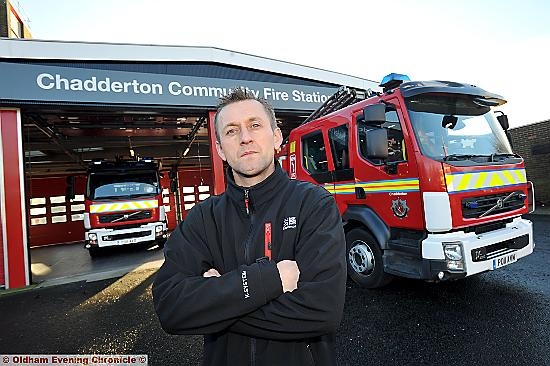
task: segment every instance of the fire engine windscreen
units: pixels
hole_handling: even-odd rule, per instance
[[[445,161],[475,160],[494,161],[495,157],[505,158],[514,156],[509,142],[503,129],[489,107],[480,101],[478,97],[459,94],[422,94],[411,97],[406,100],[409,115],[416,139],[422,154],[433,159]]]
[[[125,171],[121,173],[111,171],[107,172],[93,172],[88,175],[87,188],[86,195],[88,199],[113,199],[122,198],[122,199],[156,195],[158,194],[160,189],[158,176],[156,171],[139,171],[131,172]]]

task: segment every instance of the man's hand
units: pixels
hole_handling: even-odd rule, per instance
[[[283,292],[291,292],[297,288],[297,283],[299,278],[300,272],[296,261],[284,260],[277,263],[277,267],[279,272],[283,289]]]
[[[219,272],[216,269],[212,268],[207,271],[203,273],[203,277],[207,278],[210,277],[219,277],[221,276]]]

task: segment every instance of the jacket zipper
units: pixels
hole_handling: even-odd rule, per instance
[[[244,193],[244,202],[247,216],[249,217],[250,221],[249,231],[248,232],[244,247],[245,253],[245,257],[247,264],[251,263],[250,248],[253,231],[253,216],[250,212],[249,190],[245,188]],[[256,366],[256,339],[251,337],[250,342],[250,366]]]
[[[246,264],[250,264],[252,261],[251,256],[250,249],[253,233],[253,227],[254,223],[253,220],[254,216],[251,212],[250,209],[249,194],[249,190],[245,188],[244,193],[244,201],[247,215],[250,221],[250,224],[246,239],[244,244],[244,248]]]
[[[250,360],[251,360],[250,364],[251,366],[255,366],[256,364],[256,357],[255,359],[256,353],[256,340],[255,338],[251,338],[250,349]]]

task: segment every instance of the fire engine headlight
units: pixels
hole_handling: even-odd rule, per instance
[[[458,261],[462,260],[463,257],[461,243],[443,243],[445,257],[449,260]]]
[[[162,225],[159,225],[155,226],[155,232],[157,235],[162,233],[163,231],[163,227]]]
[[[97,239],[97,234],[93,233],[89,233],[88,235],[88,239],[91,241],[96,241]]]
[[[462,242],[452,242],[450,243],[443,243],[443,247],[446,260],[447,264],[447,268],[454,270],[464,270],[464,259],[462,246]]]

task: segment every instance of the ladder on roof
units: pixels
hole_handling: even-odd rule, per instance
[[[369,89],[366,91],[358,90],[344,86],[342,86],[316,110],[304,120],[301,124],[305,124],[311,121],[329,114],[335,111],[370,97],[376,93]]]

